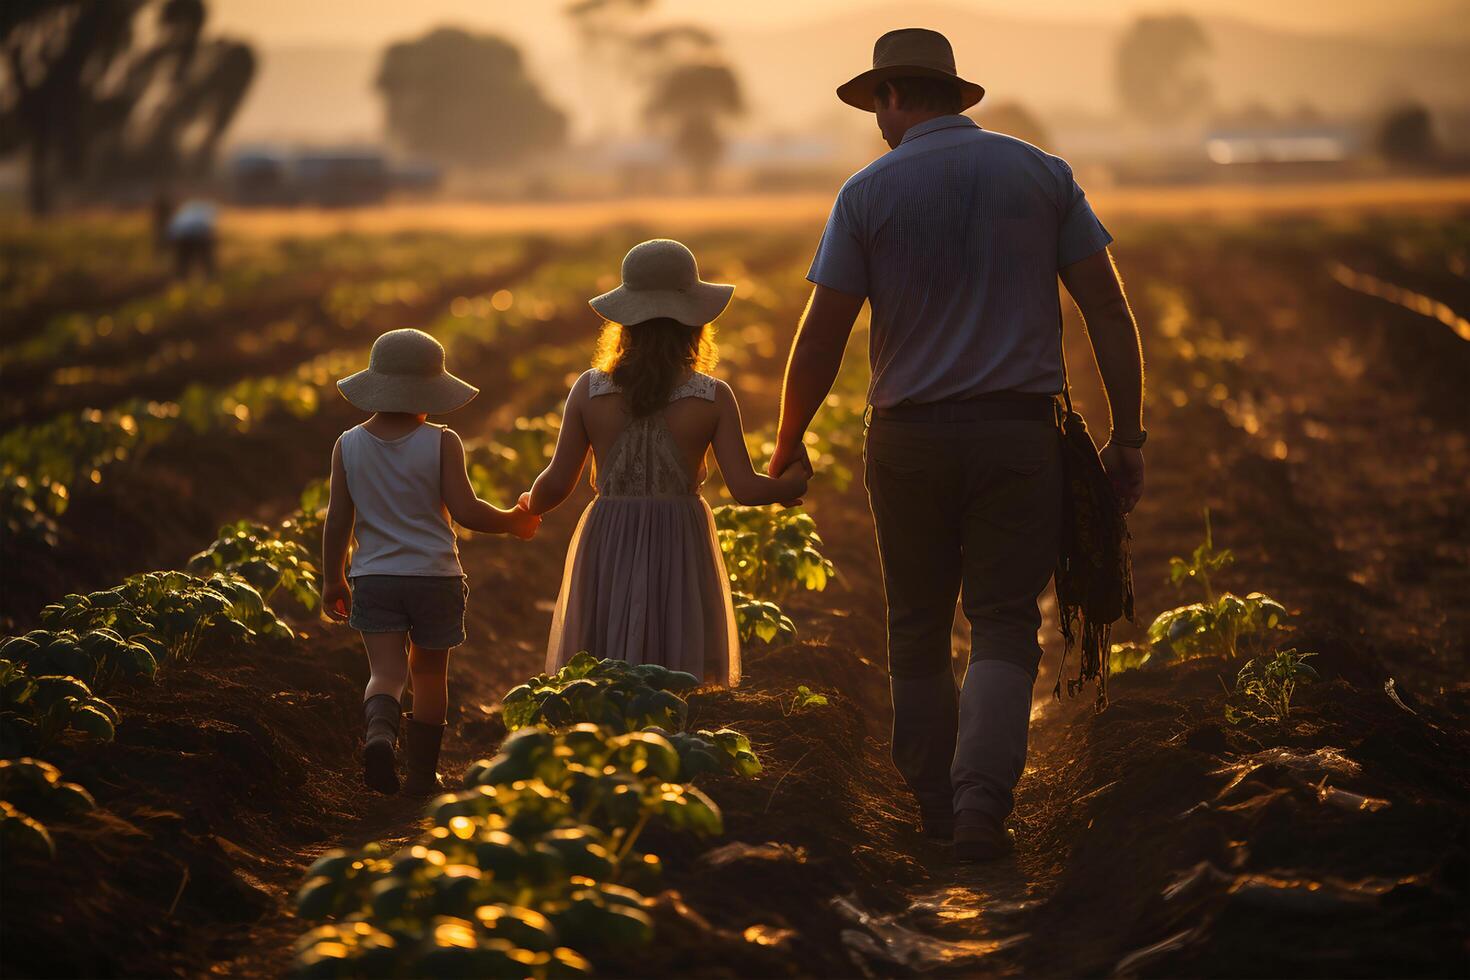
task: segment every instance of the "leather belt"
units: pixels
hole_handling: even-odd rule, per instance
[[[869,417],[874,419],[915,422],[1022,421],[1056,421],[1056,397],[1051,395],[1010,392],[1004,392],[968,399],[923,403],[905,402],[889,407],[869,407]]]

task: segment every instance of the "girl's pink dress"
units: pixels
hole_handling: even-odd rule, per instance
[[[597,496],[584,513],[572,540],[549,639],[546,669],[553,672],[581,651],[634,663],[653,663],[692,673],[710,683],[737,685],[741,674],[739,646],[729,584],[718,543],[712,512],[700,494],[700,478],[687,473],[662,411],[631,420],[595,473]],[[714,399],[716,381],[696,372],[670,395],[670,403],[683,398]],[[590,395],[598,397],[619,391],[605,372],[593,371]]]

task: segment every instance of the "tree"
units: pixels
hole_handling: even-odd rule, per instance
[[[471,167],[497,167],[517,163],[534,153],[563,145],[568,123],[562,111],[547,101],[526,70],[520,50],[502,38],[442,27],[415,40],[397,43],[385,50],[375,84],[385,102],[387,131],[395,142],[417,154],[444,164]]]
[[[1375,141],[1380,154],[1386,159],[1396,163],[1419,164],[1432,160],[1437,152],[1437,143],[1434,132],[1432,119],[1426,106],[1418,103],[1406,103],[1389,111],[1380,122]]]
[[[35,214],[49,210],[60,185],[94,186],[123,179],[165,180],[204,173],[212,164],[217,147],[254,77],[254,53],[243,43],[203,37],[207,9],[201,0],[6,0],[0,7],[0,45],[3,49],[5,85],[0,95],[0,152],[27,151],[29,204]],[[138,30],[142,14],[152,11],[157,19],[151,31]]]
[[[1151,125],[1164,126],[1176,124],[1210,105],[1214,91],[1205,70],[1204,61],[1212,49],[1208,36],[1198,21],[1187,14],[1139,16],[1120,40],[1117,55],[1117,85],[1120,102],[1125,112]]]
[[[691,168],[696,186],[702,189],[708,188],[715,163],[723,153],[725,142],[721,129],[721,117],[741,115],[745,110],[738,80],[729,66],[716,62],[675,64],[655,79],[645,106],[645,117],[651,122],[664,125],[672,131],[672,141],[675,151]]]
[[[677,23],[645,28],[638,21],[654,7],[656,0],[575,0],[566,9],[584,46],[586,79],[591,84],[588,99],[599,103],[603,138],[616,138],[624,113],[616,94],[625,88],[616,84],[615,73],[627,76],[634,84],[628,88],[644,90],[642,121],[666,132],[676,155],[691,168],[697,187],[708,187],[714,167],[725,149],[722,118],[743,114],[744,104],[738,79],[720,55],[718,38],[711,31],[693,24]]]

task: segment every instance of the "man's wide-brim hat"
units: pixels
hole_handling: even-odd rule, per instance
[[[879,84],[887,80],[903,77],[932,77],[948,79],[956,83],[961,91],[961,111],[977,104],[984,96],[984,88],[957,75],[953,48],[945,36],[935,31],[921,28],[905,28],[886,33],[875,42],[872,67],[837,88],[836,93],[843,102],[866,111],[875,111],[875,93]]]
[[[415,329],[398,329],[383,334],[374,343],[371,350],[369,367],[337,382],[338,389],[350,403],[361,410],[372,412],[400,412],[414,414],[443,414],[462,407],[478,394],[479,389],[450,374],[445,368],[445,352],[443,346],[429,334]]]
[[[591,299],[588,304],[606,320],[626,325],[667,317],[688,326],[701,326],[715,320],[727,307],[735,289],[733,285],[702,281],[694,254],[680,242],[666,239],[656,239],[639,243],[627,253],[621,266],[622,284],[614,289]]]

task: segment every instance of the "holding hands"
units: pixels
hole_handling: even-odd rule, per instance
[[[514,509],[510,513],[510,525],[507,532],[523,540],[529,540],[533,538],[541,523],[543,517],[530,511],[530,493],[528,491],[521,494]]]
[[[801,503],[814,470],[805,446],[800,443],[790,446],[778,444],[767,467],[767,472],[779,485],[782,494],[778,499],[783,506],[797,506]]]

